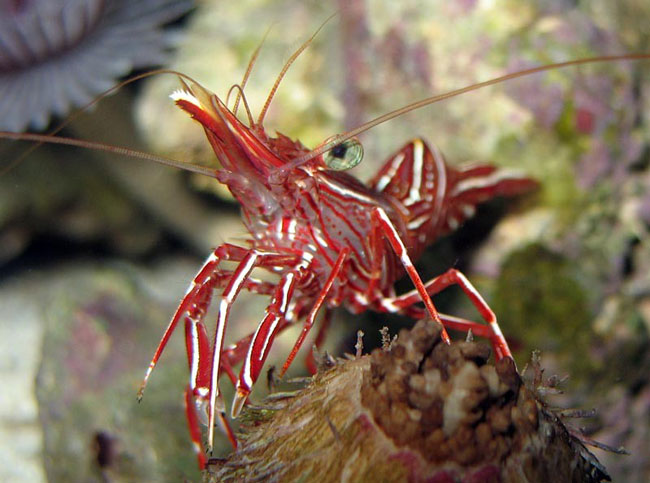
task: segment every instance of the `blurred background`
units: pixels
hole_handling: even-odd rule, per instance
[[[4,388],[0,397],[0,481],[116,481],[200,479],[181,408],[187,370],[181,334],[176,334],[153,375],[141,404],[135,395],[149,360],[170,317],[196,271],[215,246],[246,236],[235,202],[214,180],[141,161],[90,150],[45,145],[20,159],[33,144],[1,141],[0,146],[0,367]],[[615,447],[626,446],[630,457],[596,452],[616,481],[648,481],[650,470],[646,449],[650,443],[650,150],[648,61],[576,66],[520,79],[451,99],[402,116],[361,135],[366,158],[353,172],[366,181],[395,150],[417,135],[438,146],[452,165],[481,160],[517,169],[540,181],[540,190],[526,197],[490,203],[459,231],[433,245],[417,265],[426,280],[453,266],[464,271],[492,305],[522,368],[533,350],[541,350],[546,373],[568,378],[558,405],[597,410],[596,417],[575,422],[594,438]],[[67,43],[54,35],[25,49],[12,25],[39,26],[42,1],[1,2],[0,38],[13,47],[0,60],[0,126],[5,130],[44,130],[131,72],[162,65],[181,71],[223,98],[232,84],[240,82],[253,51],[265,40],[244,92],[254,116],[258,113],[281,68],[293,52],[335,13],[286,75],[266,117],[265,126],[310,146],[409,102],[532,66],[599,55],[649,51],[648,2],[566,1],[538,2],[498,0],[305,2],[249,0],[180,2],[147,0],[140,11],[123,2],[70,1],[61,16],[74,42]],[[123,88],[65,126],[62,135],[138,149],[199,164],[218,166],[201,129],[174,106],[168,95],[180,85],[174,75],[161,75]],[[413,321],[373,314],[355,317],[338,310],[325,347],[336,356],[353,349],[357,329],[364,329],[367,350],[377,343],[384,324],[394,333]],[[244,294],[235,307],[228,334],[232,341],[256,328],[268,300]],[[434,299],[445,313],[478,318],[460,292],[452,289]],[[277,344],[266,367],[283,360],[295,334],[286,333]],[[267,391],[262,377],[253,399]],[[298,360],[293,375],[305,373]],[[216,454],[229,451],[224,440]]]

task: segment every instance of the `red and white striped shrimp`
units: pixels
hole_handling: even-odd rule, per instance
[[[354,136],[386,120],[431,103],[438,98],[427,99],[388,114],[347,133],[333,137],[312,150],[281,134],[267,135],[262,121],[281,78],[302,48],[287,62],[257,120],[244,123],[215,95],[194,82],[171,94],[174,102],[201,124],[222,167],[213,176],[228,187],[241,206],[243,220],[250,237],[242,245],[222,244],[212,252],[192,282],[164,334],[146,374],[142,390],[176,326],[183,320],[191,375],[186,397],[191,430],[196,446],[201,448],[195,410],[208,412],[208,446],[212,446],[214,422],[219,421],[237,445],[226,420],[226,407],[219,388],[219,377],[225,373],[237,387],[230,414],[236,418],[258,378],[277,334],[290,325],[301,322],[303,328],[280,373],[284,375],[322,310],[327,321],[332,307],[344,306],[354,313],[370,310],[405,314],[414,318],[429,317],[445,327],[471,332],[491,340],[497,360],[512,355],[492,310],[463,274],[453,268],[429,281],[423,282],[412,264],[434,240],[453,229],[473,214],[477,204],[499,195],[511,196],[530,190],[536,182],[484,164],[458,168],[447,166],[441,153],[421,139],[412,140],[390,158],[366,185],[344,171],[360,162],[364,150]],[[230,346],[224,344],[231,307],[243,289],[272,297],[256,331]],[[484,319],[484,324],[438,313],[430,297],[451,285],[459,285]],[[215,290],[221,291],[214,339],[210,339],[203,321]],[[457,91],[453,95],[534,71],[583,62],[615,60],[603,57],[544,67],[514,74]],[[406,271],[416,289],[398,296],[393,285]],[[263,269],[280,277],[276,283],[263,282],[251,276],[254,269]],[[224,260],[238,263],[234,271],[223,267]],[[317,344],[323,341],[325,322],[316,338]],[[232,367],[241,362],[242,366],[237,376]],[[450,341],[443,329],[443,340]]]
[[[463,330],[491,339],[497,359],[512,356],[492,311],[466,278],[454,268],[424,284],[412,263],[432,241],[459,225],[474,212],[476,204],[498,195],[512,195],[529,190],[535,183],[527,178],[512,176],[486,164],[457,169],[447,166],[441,153],[417,138],[395,153],[367,186],[343,171],[359,162],[362,152],[359,142],[350,138],[311,158],[312,151],[284,136],[269,137],[259,120],[246,127],[217,97],[195,83],[173,94],[174,101],[201,123],[223,167],[214,176],[227,186],[242,206],[242,217],[251,237],[241,246],[226,244],[217,247],[196,276],[173,317],[147,373],[145,383],[178,322],[184,320],[192,376],[189,391],[199,407],[207,403],[210,429],[225,410],[218,384],[221,373],[228,373],[237,389],[231,412],[234,418],[239,413],[261,371],[276,335],[289,324],[302,323],[304,327],[283,367],[284,373],[300,348],[320,311],[343,305],[356,314],[369,309],[381,312],[404,313],[416,319],[427,316],[448,327]],[[242,289],[270,295],[272,299],[255,333],[228,348],[224,344],[230,309]],[[429,297],[452,284],[459,284],[489,325],[439,314]],[[203,319],[215,289],[222,289],[214,341],[210,344]],[[406,271],[417,289],[399,296],[395,294],[394,283]],[[256,267],[280,275],[277,284],[264,283],[250,277]],[[224,260],[239,262],[233,271],[220,267]],[[236,378],[231,367],[242,360],[244,365]],[[427,310],[416,306],[423,301]],[[207,440],[212,443],[212,429]]]

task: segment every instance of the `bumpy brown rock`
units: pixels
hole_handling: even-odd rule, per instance
[[[249,409],[240,448],[226,460],[213,463],[205,477],[210,481],[370,481],[496,482],[557,481],[603,481],[607,475],[591,454],[568,432],[559,419],[538,400],[535,392],[523,383],[512,360],[506,358],[495,365],[488,364],[489,347],[471,342],[454,343],[450,346],[440,343],[439,331],[433,323],[422,321],[409,332],[403,331],[389,350],[376,350],[369,356],[338,362],[334,368],[317,375],[309,386],[293,395],[271,398],[262,407]]]

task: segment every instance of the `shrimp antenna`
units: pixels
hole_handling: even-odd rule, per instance
[[[214,177],[214,170],[209,168],[194,164],[160,156],[124,147],[108,145],[103,143],[87,141],[78,139],[52,136],[47,134],[19,133],[0,131],[0,138],[4,138],[21,141],[30,141],[39,143],[38,145],[45,143],[52,144],[58,144],[85,148],[108,152],[114,154],[156,162],[156,163],[208,176]]]
[[[258,57],[262,47],[266,40],[274,24],[272,24],[265,33],[259,44],[253,53],[249,61],[242,80],[240,84],[240,88],[237,94],[233,108],[233,114],[237,115],[238,105],[241,98],[245,104],[249,121],[249,125],[253,124],[252,118],[244,92],[244,89],[250,76],[251,72]]]
[[[243,90],[243,86],[238,84],[234,84],[229,88],[226,98],[226,106],[233,91],[237,91],[237,95],[235,104],[233,112],[236,116],[236,112],[240,98],[243,102],[249,124],[249,126],[253,125],[253,119],[251,111]]]
[[[192,169],[193,164],[154,155],[123,147],[117,147],[113,150],[106,144],[90,142],[68,138],[56,138],[58,133],[93,106],[119,89],[136,81],[156,75],[163,74],[172,74],[196,83],[192,77],[177,71],[169,69],[157,69],[133,76],[102,92],[94,99],[81,107],[74,110],[67,118],[46,134],[21,133],[9,132],[0,132],[0,138],[16,140],[35,141],[36,143],[28,148],[5,167],[0,170],[0,177],[13,169],[43,144],[65,144],[73,146],[84,147],[143,159],[147,159],[164,165],[171,166],[181,169],[208,174],[202,169]],[[209,176],[214,176],[211,171]]]
[[[426,98],[380,116],[359,126],[345,133],[333,136],[329,138],[313,150],[297,158],[290,163],[281,167],[277,171],[286,171],[302,164],[328,151],[339,144],[364,132],[378,125],[393,119],[411,111],[469,92],[517,78],[545,71],[585,64],[617,61],[650,59],[650,54],[641,53],[592,57],[539,66],[508,74],[459,89]]]
[[[274,96],[282,80],[290,67],[302,52],[311,44],[313,40],[322,29],[337,13],[334,13],[327,18],[312,35],[312,36],[303,43],[291,56],[284,65],[273,86],[258,117],[257,124],[259,125],[263,123],[263,120],[266,114]]]

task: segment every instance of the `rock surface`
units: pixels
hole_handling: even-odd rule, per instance
[[[213,460],[207,476],[208,481],[347,481],[524,482],[557,481],[593,482],[608,480],[606,472],[578,439],[571,435],[557,416],[548,409],[535,390],[521,380],[511,359],[504,359],[493,365],[488,363],[489,347],[472,342],[459,342],[448,346],[440,342],[439,331],[431,322],[421,321],[409,332],[403,330],[390,348],[377,349],[369,356],[336,362],[334,366],[317,375],[308,387],[291,395],[275,395],[260,406],[249,408],[243,416],[245,421],[241,443],[237,451],[224,460]]]

